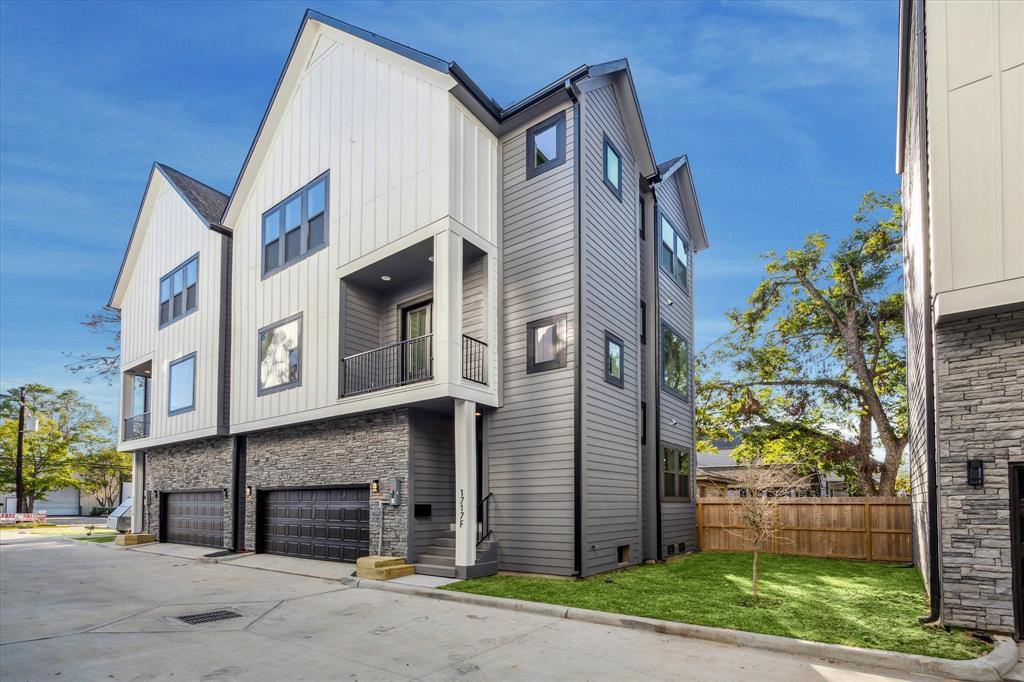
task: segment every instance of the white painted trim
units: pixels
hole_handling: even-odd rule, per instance
[[[966,288],[940,292],[935,297],[934,308],[936,323],[955,318],[961,318],[972,314],[1020,306],[1024,306],[1024,277],[989,283]]]

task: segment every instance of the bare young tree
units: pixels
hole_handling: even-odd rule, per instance
[[[752,598],[755,605],[759,601],[760,553],[770,550],[774,541],[781,539],[781,531],[778,521],[778,508],[780,499],[793,496],[796,492],[806,486],[807,479],[798,475],[792,465],[774,462],[768,464],[762,460],[751,460],[744,463],[735,475],[742,492],[733,505],[741,529],[727,529],[731,534],[742,538],[753,555],[752,564]]]
[[[81,324],[93,332],[106,338],[106,345],[102,353],[64,353],[71,360],[64,368],[70,372],[84,375],[87,382],[98,379],[112,385],[119,373],[120,357],[119,349],[120,343],[120,311],[109,307],[104,307],[97,313],[90,314]]]

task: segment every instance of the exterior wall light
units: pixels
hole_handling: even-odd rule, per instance
[[[247,485],[245,489],[245,495],[246,499],[251,499],[253,493],[253,489],[251,485]]]
[[[970,486],[979,486],[983,485],[984,476],[983,475],[983,461],[979,459],[975,459],[967,461],[967,481]]]
[[[370,484],[370,492],[375,494],[379,492],[379,479],[374,479]]]

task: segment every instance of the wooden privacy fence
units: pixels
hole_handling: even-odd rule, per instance
[[[911,562],[911,521],[909,498],[851,497],[847,498],[788,498],[778,500],[776,523],[780,529],[776,539],[762,547],[763,551],[782,554],[895,562]],[[750,551],[743,537],[737,498],[699,498],[697,508],[698,535],[699,549],[707,551]]]

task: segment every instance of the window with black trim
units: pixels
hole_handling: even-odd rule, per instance
[[[604,182],[618,198],[621,202],[622,197],[621,180],[621,155],[606,135],[604,138],[604,172],[603,176]]]
[[[647,328],[646,320],[647,312],[646,303],[643,301],[640,302],[640,340],[641,344],[646,344],[647,340],[646,336]]]
[[[645,241],[646,238],[646,205],[645,200],[641,197],[639,200],[640,226],[640,238]]]
[[[624,346],[622,340],[609,332],[605,331],[605,381],[620,387],[624,386]]]
[[[567,316],[563,314],[532,321],[527,324],[527,374],[565,367],[567,363],[566,330],[567,324]]]
[[[662,501],[691,501],[690,481],[691,457],[691,450],[685,447],[670,445],[665,445],[662,449]]]
[[[687,340],[666,323],[662,322],[662,346],[661,350],[662,372],[662,385],[669,391],[684,400],[690,400],[690,359],[689,346]]]
[[[647,441],[647,405],[646,401],[641,401],[641,445],[646,445]]]
[[[263,214],[262,221],[262,272],[265,277],[309,255],[325,246],[327,233],[329,176],[325,173]]]
[[[166,275],[160,279],[159,323],[161,327],[183,317],[196,310],[198,306],[198,253]]]
[[[262,395],[288,389],[301,384],[301,359],[302,317],[301,313],[261,329],[258,333],[258,352],[257,381],[258,395]]]
[[[688,274],[690,263],[690,246],[688,241],[676,228],[673,223],[662,214],[659,215],[661,238],[661,243],[659,259],[660,267],[666,272],[672,275],[675,280],[684,290],[688,290]]]
[[[564,163],[566,159],[566,115],[564,110],[528,129],[526,133],[527,148],[526,153],[526,178],[530,179]]]
[[[196,352],[190,354],[169,363],[168,370],[168,416],[172,416],[193,410],[195,403],[195,364]]]

